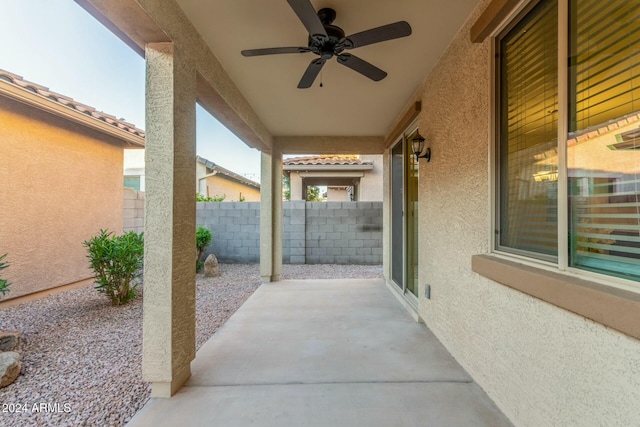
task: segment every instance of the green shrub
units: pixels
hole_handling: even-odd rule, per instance
[[[205,249],[210,243],[212,239],[211,231],[207,228],[199,226],[196,233],[196,245],[197,249],[196,264],[196,271],[200,271],[204,265],[201,261],[202,255]]]
[[[11,284],[5,279],[0,278],[0,294],[4,295],[5,294],[9,292],[9,288]],[[5,254],[0,256],[0,271],[8,267],[9,263],[5,261],[3,261],[7,254]]]
[[[128,232],[120,236],[116,236],[105,230],[101,230],[99,235],[83,243],[87,248],[91,268],[95,271],[96,285],[98,292],[106,294],[110,299],[113,305],[125,304],[136,296],[136,290],[143,262],[144,244],[142,233]]]
[[[196,193],[196,201],[199,202],[221,202],[226,198],[226,194],[222,196],[215,195],[212,197],[205,196],[199,193]]]

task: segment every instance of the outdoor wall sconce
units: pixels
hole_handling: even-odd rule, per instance
[[[416,162],[418,162],[420,158],[426,158],[428,163],[429,161],[430,163],[431,153],[430,147],[427,147],[423,155],[425,138],[420,135],[418,129],[415,136],[411,139],[413,152],[416,157]]]

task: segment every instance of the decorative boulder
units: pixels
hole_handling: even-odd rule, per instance
[[[12,351],[18,349],[21,343],[21,335],[19,331],[0,331],[0,352],[5,351]]]
[[[21,369],[20,355],[16,352],[4,352],[0,353],[0,388],[5,387],[13,383],[20,373]]]
[[[220,275],[218,261],[214,254],[209,254],[204,263],[204,275],[207,277],[216,277]]]

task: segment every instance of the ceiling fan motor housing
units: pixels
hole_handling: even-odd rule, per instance
[[[318,11],[318,16],[322,23],[328,37],[321,35],[310,35],[308,45],[309,49],[314,53],[321,56],[324,59],[329,59],[334,55],[340,54],[344,49],[343,45],[339,42],[344,42],[345,36],[345,32],[339,27],[332,24],[336,16],[336,12],[332,9],[328,8],[324,8]]]

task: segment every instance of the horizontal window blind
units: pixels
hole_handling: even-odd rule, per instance
[[[572,59],[570,70],[570,96],[573,100],[568,149],[569,179],[570,265],[577,267],[635,280],[640,279],[640,142],[638,129],[640,124],[640,2],[625,0],[573,0],[571,4],[570,46]]]
[[[636,0],[573,0],[571,11],[571,74],[573,81],[570,130],[576,131],[594,126],[640,110],[640,75],[637,65],[640,58],[640,3]]]
[[[570,208],[571,212],[571,232],[572,264],[576,266],[629,278],[640,278],[640,180],[638,174],[618,174],[617,177],[600,178],[592,176],[578,179],[573,185]]]
[[[546,0],[538,3],[519,23],[500,39],[499,49],[500,105],[500,164],[499,223],[499,248],[557,257],[557,103],[558,90],[557,81],[557,1]]]

